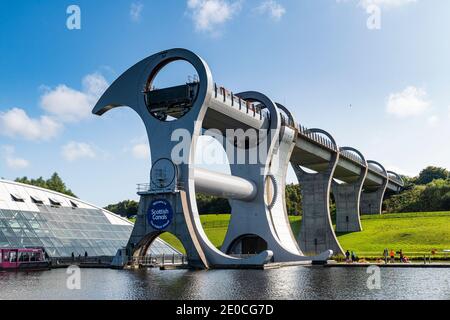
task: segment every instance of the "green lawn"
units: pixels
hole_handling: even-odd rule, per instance
[[[439,252],[450,249],[450,212],[432,212],[426,213],[389,214],[380,216],[362,216],[363,232],[347,234],[338,236],[339,241],[344,248],[350,250],[354,250],[361,256],[380,256],[384,248],[398,250],[402,249],[406,254],[412,257],[417,256],[423,256],[423,254],[430,254],[431,250],[435,249]]]
[[[432,249],[437,249],[439,253],[450,248],[450,212],[432,212],[426,213],[387,214],[380,216],[362,216],[363,231],[358,233],[344,234],[337,235],[339,240],[344,249],[354,251],[361,257],[377,257],[381,256],[384,248],[398,250],[402,249],[409,257],[420,257],[426,254],[430,254]],[[214,245],[219,248],[222,243],[226,233],[230,215],[207,215],[201,216],[202,224],[206,234]],[[160,237],[182,251],[183,251],[181,243],[173,236],[169,234],[164,234]],[[295,236],[299,232],[301,221],[300,217],[290,217],[291,225]]]

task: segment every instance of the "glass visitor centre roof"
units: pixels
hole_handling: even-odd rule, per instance
[[[0,248],[15,248],[38,247],[44,248],[50,257],[70,257],[72,253],[76,256],[87,253],[89,257],[104,256],[115,256],[117,250],[126,246],[134,225],[128,220],[103,209],[86,203],[86,202],[51,191],[10,181],[0,180]],[[150,248],[148,254],[181,254],[165,242],[158,238]]]

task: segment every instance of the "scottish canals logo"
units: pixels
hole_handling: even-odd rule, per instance
[[[162,230],[166,228],[171,224],[173,217],[173,210],[171,204],[166,200],[163,199],[153,200],[149,207],[147,215],[148,219],[148,223],[156,230]]]

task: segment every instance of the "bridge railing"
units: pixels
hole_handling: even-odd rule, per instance
[[[390,173],[388,173],[388,176],[390,180],[399,184],[402,185],[405,183],[394,174]]]
[[[155,255],[151,254],[149,255],[137,257],[133,257],[131,261],[134,265],[139,265],[152,267],[156,267],[172,265],[186,265],[188,262],[187,257],[181,254],[159,254]]]
[[[383,176],[385,176],[385,172],[380,168],[378,166],[372,165],[369,164],[369,170],[373,172],[375,172]]]
[[[262,110],[261,106],[257,103],[253,103],[242,99],[237,96],[231,91],[227,90],[224,86],[218,86],[215,82],[214,87],[214,98],[224,103],[245,113],[261,120],[266,117],[267,117],[267,113]]]
[[[143,193],[147,192],[151,190],[151,186],[150,183],[141,183],[137,184],[137,193]]]
[[[112,261],[112,257],[108,256],[89,256],[87,257],[83,255],[73,256],[75,257],[50,257],[49,260],[52,266],[56,267],[60,266],[77,265],[109,265]]]
[[[306,127],[301,125],[299,125],[299,134],[303,137],[309,140],[319,144],[328,149],[336,152],[337,151],[337,147],[333,142],[326,138],[325,138],[320,134],[313,132],[309,131],[311,130]]]
[[[347,150],[341,150],[340,153],[341,156],[349,160],[364,166],[366,165],[362,158],[351,152]]]

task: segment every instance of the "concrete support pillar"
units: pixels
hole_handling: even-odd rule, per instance
[[[362,226],[360,218],[360,203],[363,186],[365,180],[368,172],[368,164],[364,157],[360,152],[353,148],[347,147],[341,149],[341,151],[352,151],[359,155],[362,161],[361,164],[364,164],[364,168],[361,169],[361,173],[357,180],[351,183],[346,183],[340,184],[333,180],[332,185],[332,190],[336,205],[336,232],[340,233],[351,232],[358,232],[362,231]]]
[[[358,232],[362,231],[362,227],[360,219],[360,214],[359,207],[363,182],[358,182],[347,184],[348,183],[340,184],[334,181],[333,180],[332,189],[336,205],[336,232],[340,233],[351,232]]]
[[[361,195],[361,201],[360,205],[361,209],[361,214],[374,215],[380,215],[382,212],[382,204],[384,197],[386,186],[380,186],[376,191],[370,192],[363,192]]]
[[[317,254],[326,250],[332,250],[334,255],[345,254],[337,239],[332,224],[329,205],[330,199],[331,184],[336,166],[339,158],[339,153],[337,149],[333,154],[326,170],[315,174],[308,173],[301,168],[299,164],[292,164],[301,187],[302,193],[302,203],[303,215],[298,242],[301,249],[305,254]]]
[[[389,181],[387,172],[382,165],[374,161],[368,161],[368,163],[373,164],[379,167],[384,171],[385,175],[383,179],[383,183],[379,187],[375,189],[371,188],[362,192],[361,197],[360,206],[361,214],[376,215],[381,215],[382,211],[382,205],[384,197],[387,187]]]

